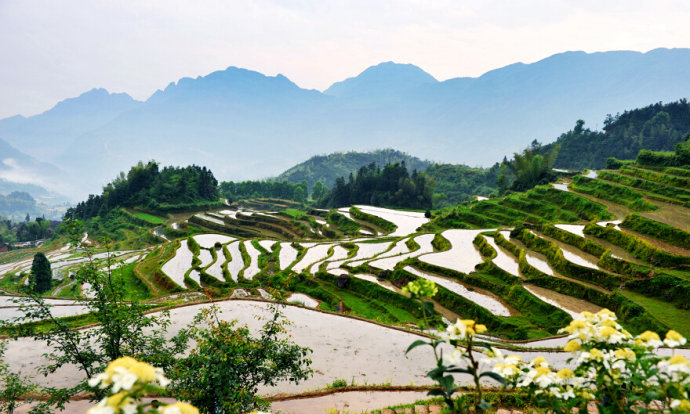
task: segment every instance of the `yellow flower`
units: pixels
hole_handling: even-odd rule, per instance
[[[606,319],[600,323],[600,325],[608,327],[615,328],[617,324],[615,321],[615,320],[610,319]]]
[[[549,368],[541,366],[539,366],[535,368],[536,373],[535,378],[537,378],[544,375],[547,375],[551,373],[551,371]]]
[[[675,355],[670,358],[669,357],[668,363],[669,365],[673,365],[684,364],[690,366],[690,362],[687,358],[682,355]]]
[[[475,325],[475,328],[474,328],[477,334],[481,334],[487,331],[487,327],[485,325],[481,324],[479,324]]]
[[[669,330],[666,335],[664,342],[669,347],[673,348],[684,345],[686,343],[686,339],[679,333],[673,330]]]
[[[561,379],[566,379],[570,378],[574,376],[574,372],[571,370],[567,368],[563,368],[557,372],[557,376]]]
[[[604,357],[603,353],[599,350],[595,348],[590,350],[590,358],[594,360],[602,361],[604,358]]]
[[[438,289],[435,283],[431,281],[424,279],[418,279],[410,283],[402,289],[403,293],[408,293],[408,292],[421,297],[432,297],[436,295],[438,291]]]
[[[580,350],[581,350],[581,346],[579,342],[575,340],[570,340],[564,347],[564,351],[569,352],[576,352]]]
[[[597,314],[598,317],[603,320],[610,319],[616,319],[616,314],[608,309],[604,308],[605,309],[600,310]]]
[[[581,314],[584,318],[590,320],[588,319],[593,319],[595,315],[593,313],[586,311],[585,311],[581,313]]]
[[[662,345],[659,335],[651,331],[645,331],[637,337],[636,344],[643,346],[658,347]]]
[[[543,356],[539,356],[533,360],[532,365],[536,367],[538,366],[542,366],[542,364],[548,364],[546,360]]]
[[[671,407],[681,412],[686,412],[690,411],[690,401],[686,400],[675,400],[671,403]]]
[[[602,337],[607,339],[611,337],[612,335],[616,335],[618,332],[614,329],[613,328],[608,326],[604,326],[599,332],[599,333]]]
[[[120,408],[132,402],[131,398],[127,397],[128,392],[122,391],[107,398],[106,406],[114,408]]]
[[[636,355],[633,351],[628,348],[623,348],[625,349],[618,349],[614,351],[614,354],[615,358],[620,359],[624,359],[628,360],[633,361],[636,359]]]
[[[167,406],[163,408],[162,414],[199,414],[199,410],[195,407],[189,404],[182,402],[178,402]]]

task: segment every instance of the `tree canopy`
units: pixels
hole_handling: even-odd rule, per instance
[[[51,290],[52,276],[51,265],[44,253],[40,252],[34,255],[31,271],[31,279],[33,283],[33,289],[35,293],[41,294]]]
[[[407,169],[404,162],[388,164],[382,169],[373,164],[360,168],[355,175],[349,174],[347,182],[343,176],[336,179],[333,189],[329,192],[318,202],[322,205],[332,207],[345,206],[353,204],[367,204],[379,206],[397,207],[419,209],[427,209],[432,207],[432,198],[434,182],[424,174],[414,170],[411,175]]]
[[[218,183],[213,174],[208,168],[194,165],[185,167],[166,167],[160,170],[157,162],[151,161],[146,164],[140,162],[125,175],[123,171],[110,183],[105,186],[101,195],[89,195],[88,199],[69,209],[65,215],[66,218],[72,218],[85,219],[97,216],[104,216],[115,208],[140,206],[153,210],[158,210],[161,205],[180,205],[204,202],[217,201],[219,197]]]

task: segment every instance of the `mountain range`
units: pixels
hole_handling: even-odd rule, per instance
[[[440,81],[416,66],[389,62],[370,67],[357,76],[336,83],[322,92],[301,88],[282,75],[272,76],[234,67],[192,79],[183,78],[158,91],[144,102],[96,88],[75,98],[66,99],[44,113],[29,117],[15,116],[0,121],[0,175],[3,170],[20,171],[25,164],[43,173],[23,179],[34,184],[53,185],[79,200],[89,193],[100,193],[100,186],[139,160],[156,159],[164,164],[185,165],[193,163],[211,168],[220,180],[241,180],[273,176],[313,154],[392,147],[424,159],[485,167],[527,146],[534,138],[547,143],[582,119],[596,128],[606,115],[656,102],[676,100],[690,96],[690,49],[656,49],[646,53],[623,51],[592,53],[566,52],[529,64],[517,63],[491,71],[477,78],[456,78]],[[5,151],[9,148],[28,155],[24,163],[13,162],[19,155]]]

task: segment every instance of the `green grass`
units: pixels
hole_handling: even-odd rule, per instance
[[[307,216],[306,212],[299,210],[291,208],[287,208],[289,209],[282,210],[282,212],[291,217],[299,220]]]
[[[152,223],[159,224],[163,224],[167,221],[163,218],[142,212],[133,213],[134,216],[141,219]]]
[[[643,307],[654,317],[663,323],[671,327],[687,337],[690,336],[690,311],[679,309],[673,304],[666,301],[654,298],[650,298],[638,293],[626,290],[620,291],[620,293],[627,298]]]
[[[124,295],[126,300],[144,300],[152,298],[153,294],[147,284],[142,281],[135,273],[134,270],[136,263],[132,263],[113,270],[111,275],[114,282],[118,283],[124,288]]]

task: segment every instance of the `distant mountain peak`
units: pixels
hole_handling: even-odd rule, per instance
[[[366,69],[357,76],[335,83],[323,92],[325,94],[340,97],[351,97],[375,94],[382,95],[394,94],[416,88],[425,84],[430,84],[439,82],[434,77],[417,66],[410,64],[404,64],[387,61],[370,67]]]
[[[112,93],[104,88],[94,88],[75,97],[65,99],[59,102],[52,108],[43,114],[61,114],[73,112],[82,112],[91,113],[103,110],[111,110],[120,111],[131,107],[139,102],[126,93]]]

